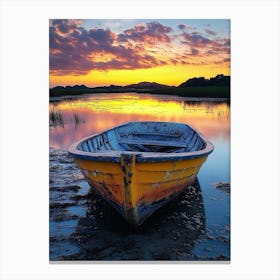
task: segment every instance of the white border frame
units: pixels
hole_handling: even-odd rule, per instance
[[[0,271],[0,279],[124,279],[232,279],[279,279],[279,220],[279,48],[279,2],[275,0],[245,1],[142,1],[51,1],[1,0],[1,7],[1,173],[0,212],[1,216]],[[231,151],[232,169],[231,178],[232,192],[231,202],[232,206],[231,217],[232,236],[231,245],[231,264],[175,264],[171,265],[119,264],[112,265],[96,264],[69,264],[61,265],[49,263],[48,232],[48,40],[48,18],[156,18],[161,18],[231,18],[232,57],[232,96]]]

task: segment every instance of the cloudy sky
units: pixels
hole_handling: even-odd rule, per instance
[[[119,85],[125,85],[144,81],[155,82],[171,85],[178,85],[189,78],[201,76],[208,78],[220,74],[230,75],[230,20],[207,20],[163,19],[111,20],[52,19],[49,26],[50,62],[50,86],[84,84],[88,86]]]

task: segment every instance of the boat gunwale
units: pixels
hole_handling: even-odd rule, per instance
[[[188,124],[183,123],[167,122],[143,121],[136,121],[134,122],[128,122],[86,137],[80,140],[75,142],[70,146],[68,150],[69,154],[76,158],[86,160],[95,161],[116,162],[120,162],[121,156],[124,155],[136,155],[136,162],[159,162],[174,161],[192,159],[207,156],[214,150],[214,145],[208,140],[198,131]],[[124,151],[109,150],[102,152],[88,152],[79,150],[78,146],[83,142],[107,132],[121,127],[126,126],[132,123],[159,123],[182,124],[187,126],[191,129],[204,141],[206,145],[203,149],[197,151],[187,152],[174,153],[152,152]]]

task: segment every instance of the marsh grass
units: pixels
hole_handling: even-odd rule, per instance
[[[63,126],[64,128],[64,122],[65,124],[63,117],[63,116],[61,111],[51,111],[49,114],[49,121],[51,126]]]
[[[75,124],[79,124],[83,122],[85,122],[79,115],[78,113],[74,113],[74,120]]]
[[[67,121],[63,115],[61,111],[55,111],[53,110],[49,112],[49,125],[52,126],[60,126],[64,127],[64,126],[67,122]],[[79,114],[75,112],[72,118],[68,119],[68,121],[72,123],[73,122],[75,123],[75,127],[79,125],[80,124],[85,123],[85,122],[84,118],[79,115]]]
[[[78,113],[74,113],[74,116],[75,128],[82,123],[85,123],[85,120],[81,117],[80,117]]]

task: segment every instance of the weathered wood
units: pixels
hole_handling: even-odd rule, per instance
[[[86,140],[87,144],[88,147],[89,151],[89,152],[93,152],[94,150],[91,144],[91,142],[89,139],[87,142]]]
[[[148,140],[145,139],[141,140],[143,139],[132,140],[134,139],[124,139],[119,141],[120,144],[136,144],[154,146],[170,147],[187,148],[186,144],[181,142],[169,141]]]
[[[119,126],[81,140],[70,147],[69,153],[74,156],[76,162],[80,167],[90,185],[121,214],[124,219],[134,226],[138,226],[152,213],[194,182],[200,168],[214,148],[212,144],[198,132],[185,124],[157,122],[134,122]],[[181,136],[175,137],[169,136],[180,132]]]
[[[85,138],[74,144],[70,147],[69,152],[77,158],[86,160],[112,162],[120,162],[120,155],[125,152],[131,154],[138,153],[136,162],[156,162],[173,161],[198,158],[210,154],[214,147],[206,138],[190,126],[185,124],[162,122],[131,122],[113,128],[103,132]],[[181,136],[177,137],[181,132]]]
[[[167,138],[169,137],[173,138],[177,138],[181,137],[183,133],[178,132],[178,134],[173,134],[161,133],[157,133],[141,132],[132,132],[133,135],[138,136],[146,136],[163,137]]]

